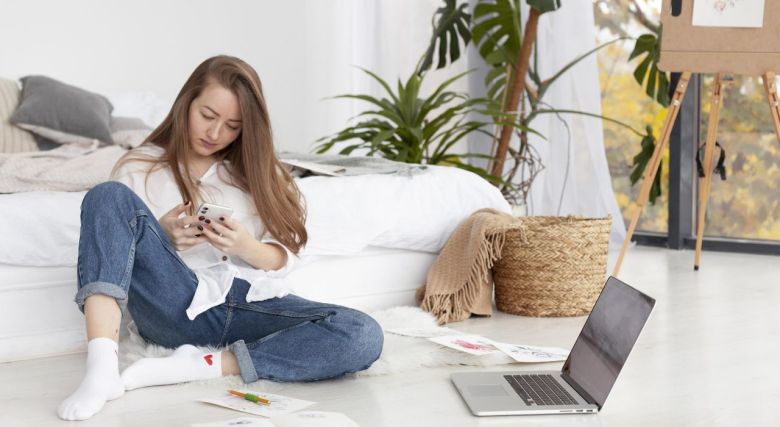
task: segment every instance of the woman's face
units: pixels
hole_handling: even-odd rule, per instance
[[[215,83],[210,83],[191,103],[189,113],[189,139],[190,147],[196,157],[209,158],[215,153],[225,148],[235,141],[241,131],[242,120],[240,107],[237,96],[231,91]]]

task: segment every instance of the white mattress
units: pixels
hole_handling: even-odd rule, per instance
[[[329,256],[309,261],[301,267],[293,271],[288,277],[292,284],[297,295],[312,300],[335,303],[367,311],[401,305],[414,305],[414,291],[424,283],[429,269],[438,255],[430,253],[395,249],[369,248],[357,256]]]
[[[0,362],[73,352],[83,351],[85,342],[84,321],[73,300],[76,290],[76,267],[29,267],[0,264]],[[296,294],[309,299],[339,304],[367,311],[401,305],[414,305],[414,290],[424,282],[427,272],[438,254],[395,249],[367,248],[361,254],[352,256],[327,256],[304,258],[302,265],[289,275]]]

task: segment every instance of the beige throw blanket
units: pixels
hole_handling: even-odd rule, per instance
[[[491,269],[495,261],[500,258],[505,239],[505,231],[518,225],[518,221],[510,215],[491,209],[482,209],[472,214],[469,218],[462,222],[451,236],[428,273],[426,283],[417,290],[417,301],[421,308],[436,316],[440,324],[468,319],[472,314],[492,315],[492,278]]]
[[[6,154],[0,154],[0,193],[9,193],[33,191],[83,191],[109,179],[110,173],[116,161],[128,151],[120,146],[112,145],[100,148],[99,141],[94,140],[82,144],[72,143],[47,151]]]

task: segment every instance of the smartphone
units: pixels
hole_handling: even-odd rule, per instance
[[[209,219],[213,220],[217,220],[221,217],[230,217],[233,213],[233,209],[229,207],[222,206],[210,203],[202,203],[199,207],[196,213],[198,217],[202,216]]]

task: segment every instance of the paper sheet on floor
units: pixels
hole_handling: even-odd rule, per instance
[[[479,356],[496,353],[500,351],[494,346],[492,341],[486,338],[476,335],[459,334],[439,337],[427,338],[434,342],[459,351]]]
[[[536,363],[560,361],[565,361],[568,356],[568,351],[564,349],[552,347],[539,347],[533,346],[512,344],[493,342],[493,345],[516,361],[526,363]]]
[[[358,427],[360,426],[344,414],[336,412],[314,411],[303,411],[285,415],[277,416],[272,419],[242,417],[229,420],[207,423],[192,424],[191,427]]]
[[[297,399],[279,395],[250,390],[238,390],[243,393],[251,393],[270,400],[270,404],[266,405],[257,404],[232,395],[226,392],[218,397],[198,399],[199,401],[216,405],[256,415],[267,417],[273,417],[287,414],[298,411],[315,404],[315,402]]]
[[[427,339],[453,349],[463,352],[479,356],[501,352],[505,353],[517,362],[530,363],[538,363],[560,361],[564,361],[568,356],[568,351],[564,349],[552,347],[541,347],[525,345],[504,343],[499,342],[477,335],[458,334],[458,335],[435,336]]]
[[[229,420],[205,423],[190,424],[190,427],[275,427],[273,423],[268,419],[260,418],[241,417]]]

